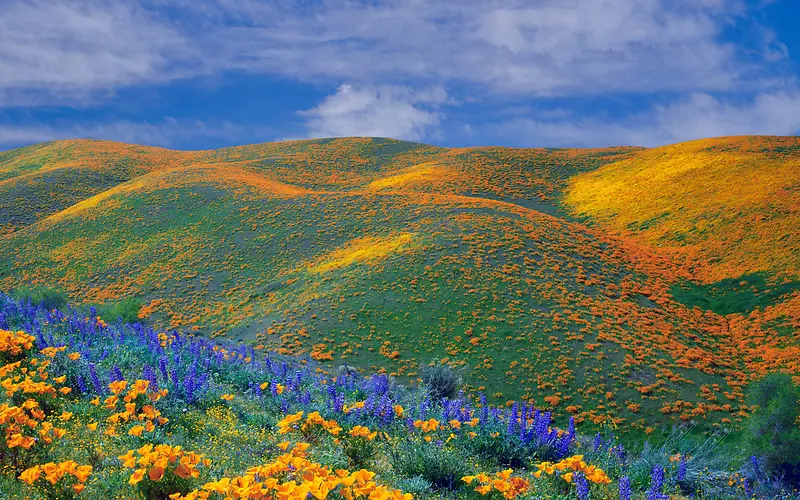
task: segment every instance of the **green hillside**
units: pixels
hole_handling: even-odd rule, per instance
[[[708,426],[736,425],[747,412],[740,387],[767,365],[796,370],[797,292],[789,285],[778,295],[768,288],[778,275],[767,271],[757,313],[699,308],[675,287],[706,286],[697,264],[703,242],[692,241],[693,253],[631,234],[579,204],[575,183],[651,153],[633,148],[582,150],[483,148],[449,149],[385,139],[348,138],[263,144],[210,151],[182,152],[99,141],[58,141],[0,154],[0,289],[43,286],[57,288],[79,303],[110,304],[134,296],[144,303],[140,316],[162,329],[191,329],[202,335],[240,339],[288,354],[307,355],[330,367],[344,363],[368,371],[383,371],[413,382],[421,364],[446,363],[463,370],[470,394],[485,393],[493,404],[524,400],[583,421],[643,429],[668,421],[698,421]],[[770,360],[749,350],[772,329],[781,328],[783,341],[769,343]],[[794,176],[778,180],[796,205],[798,192]]]

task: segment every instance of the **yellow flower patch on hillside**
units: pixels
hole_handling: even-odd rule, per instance
[[[407,251],[414,246],[415,238],[412,233],[403,232],[396,235],[384,237],[363,237],[351,241],[343,247],[333,251],[308,269],[311,273],[323,273],[358,263],[372,263],[383,259],[391,255]]]
[[[368,185],[368,189],[375,191],[387,189],[395,189],[422,182],[428,182],[442,179],[446,169],[433,163],[423,163],[402,170],[395,174],[372,182]]]
[[[576,213],[593,217],[621,232],[630,233],[641,242],[655,246],[679,247],[686,254],[702,262],[710,262],[705,269],[700,269],[698,277],[711,282],[757,271],[797,273],[800,263],[796,250],[800,244],[800,214],[797,210],[800,184],[800,157],[783,153],[786,148],[797,147],[796,138],[727,138],[696,141],[643,151],[632,157],[577,176],[570,183],[564,199]]]

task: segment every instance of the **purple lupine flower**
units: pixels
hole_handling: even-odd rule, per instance
[[[329,406],[335,408],[335,404],[337,397],[337,393],[336,388],[332,385],[327,385],[326,390],[328,397]]]
[[[624,445],[620,444],[616,446],[616,454],[617,458],[620,463],[620,464],[624,466],[627,460],[627,452],[624,446]]]
[[[630,500],[631,498],[632,492],[630,480],[627,476],[620,478],[619,487],[619,496],[620,500]]]
[[[686,476],[687,470],[687,468],[685,456],[681,456],[681,457],[677,472],[676,479],[679,482],[684,480]]]
[[[653,467],[651,474],[651,481],[649,489],[647,491],[647,500],[668,500],[669,496],[662,493],[664,481],[664,468],[658,465]]]
[[[602,437],[600,433],[598,432],[595,437],[594,440],[593,445],[593,449],[595,453],[599,452],[603,447],[604,446],[604,442]]]
[[[173,387],[178,387],[178,383],[179,379],[177,368],[173,368],[170,370],[170,374],[172,379]],[[178,365],[176,364],[176,366],[180,366]]]
[[[583,473],[577,471],[574,475],[577,496],[579,500],[589,500],[589,485],[587,480]]]
[[[760,467],[759,462],[756,456],[752,455],[749,460],[755,475],[758,479],[761,475],[761,471]]]
[[[519,417],[518,412],[518,406],[516,402],[515,402],[512,407],[509,417],[507,428],[507,434],[513,434]]]
[[[524,427],[520,427],[520,429],[518,435],[520,439],[520,440],[523,444],[527,444],[529,442],[529,438],[530,434]]]
[[[419,413],[418,417],[421,421],[426,419],[426,415],[429,407],[429,402],[427,398],[421,402],[418,409],[418,413]]]
[[[570,453],[570,446],[572,442],[572,437],[568,433],[562,434],[562,435],[557,444],[557,451],[559,458],[567,457]]]
[[[87,387],[85,383],[84,378],[80,375],[79,374],[76,378],[76,383],[80,392],[84,394],[87,392]]]
[[[142,375],[142,379],[149,381],[149,386],[152,391],[158,391],[159,389],[156,373],[154,369],[149,364],[145,364],[143,368]]]
[[[105,392],[103,384],[101,383],[94,363],[89,363],[88,367],[91,381],[94,389],[97,395],[101,395]]]
[[[343,413],[344,409],[345,399],[344,394],[340,393],[341,394],[338,394],[334,401],[334,411],[338,412],[339,413]]]
[[[749,498],[753,497],[754,493],[754,491],[750,482],[747,478],[744,478],[744,480],[742,484],[746,495]]]
[[[47,347],[48,347],[47,342],[44,336],[40,330],[36,332],[36,340],[37,348],[41,350]]]
[[[169,380],[167,369],[167,361],[166,357],[161,357],[160,359],[159,357],[159,362],[158,366],[164,380],[168,382]]]

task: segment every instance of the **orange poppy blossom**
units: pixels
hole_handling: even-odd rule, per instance
[[[302,421],[304,413],[305,412],[301,411],[296,413],[287,415],[280,421],[277,424],[279,434],[285,434],[297,429],[302,433],[307,436],[312,433],[315,427],[320,427],[334,436],[339,434],[342,429],[335,420],[326,420],[316,411],[310,413],[306,416],[305,421]]]
[[[348,500],[364,499],[379,500],[412,500],[412,495],[377,484],[374,480],[376,473],[363,469],[352,472],[344,469],[332,470],[308,459],[307,451],[309,443],[296,443],[290,452],[279,456],[269,463],[248,469],[245,475],[231,478],[224,478],[204,484],[201,488],[184,495],[177,493],[169,497],[173,500],[185,500],[206,499],[215,493],[230,498],[247,498],[255,500],[263,500],[277,498],[296,500],[304,500],[310,496],[322,500],[335,493]],[[287,449],[290,443],[283,443]]]
[[[159,482],[166,473],[171,473],[181,478],[197,478],[199,474],[198,466],[209,467],[212,462],[202,454],[186,451],[180,446],[146,444],[138,449],[130,450],[125,454],[118,456],[124,467],[135,469],[128,481],[130,485],[135,485],[144,480],[145,475],[152,481]]]
[[[71,476],[75,481],[66,481],[64,486],[70,489],[76,494],[80,494],[85,489],[85,483],[92,471],[92,465],[78,465],[75,461],[69,460],[61,463],[55,463],[51,462],[41,465],[37,465],[29,468],[22,472],[18,478],[22,481],[30,485],[45,488],[45,484],[39,482],[40,478],[50,485],[56,485],[64,479]]]
[[[18,356],[27,350],[32,349],[35,337],[29,335],[23,331],[11,331],[0,329],[0,353],[5,357],[10,358]]]
[[[593,465],[589,465],[583,461],[583,455],[574,455],[555,463],[547,462],[543,462],[536,464],[537,471],[532,474],[538,478],[543,474],[552,475],[557,471],[561,473],[560,475],[566,482],[571,482],[574,472],[581,472],[589,482],[600,484],[610,484],[611,480],[603,470]]]
[[[492,475],[481,473],[462,477],[461,480],[470,485],[474,482],[480,483],[473,489],[482,495],[486,495],[493,491],[499,492],[507,499],[513,499],[529,490],[530,482],[522,478],[516,476],[512,477],[513,469],[507,469]]]
[[[370,429],[364,426],[356,425],[347,433],[353,437],[361,437],[365,438],[371,442],[377,435],[377,431],[370,431]]]

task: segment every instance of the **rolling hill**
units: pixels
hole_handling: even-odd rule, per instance
[[[764,372],[783,368],[800,377],[800,168],[800,137],[741,137],[698,141],[661,148],[560,149],[444,148],[385,139],[355,138],[296,141],[187,152],[91,140],[55,141],[0,154],[0,290],[42,285],[65,291],[73,301],[102,304],[137,296],[146,304],[139,314],[163,329],[190,329],[199,335],[233,337],[284,353],[306,355],[330,366],[342,364],[389,373],[413,382],[421,363],[446,363],[463,370],[469,394],[485,393],[494,404],[525,400],[584,421],[644,430],[669,421],[698,421],[707,426],[735,426],[748,413],[741,387]]]

